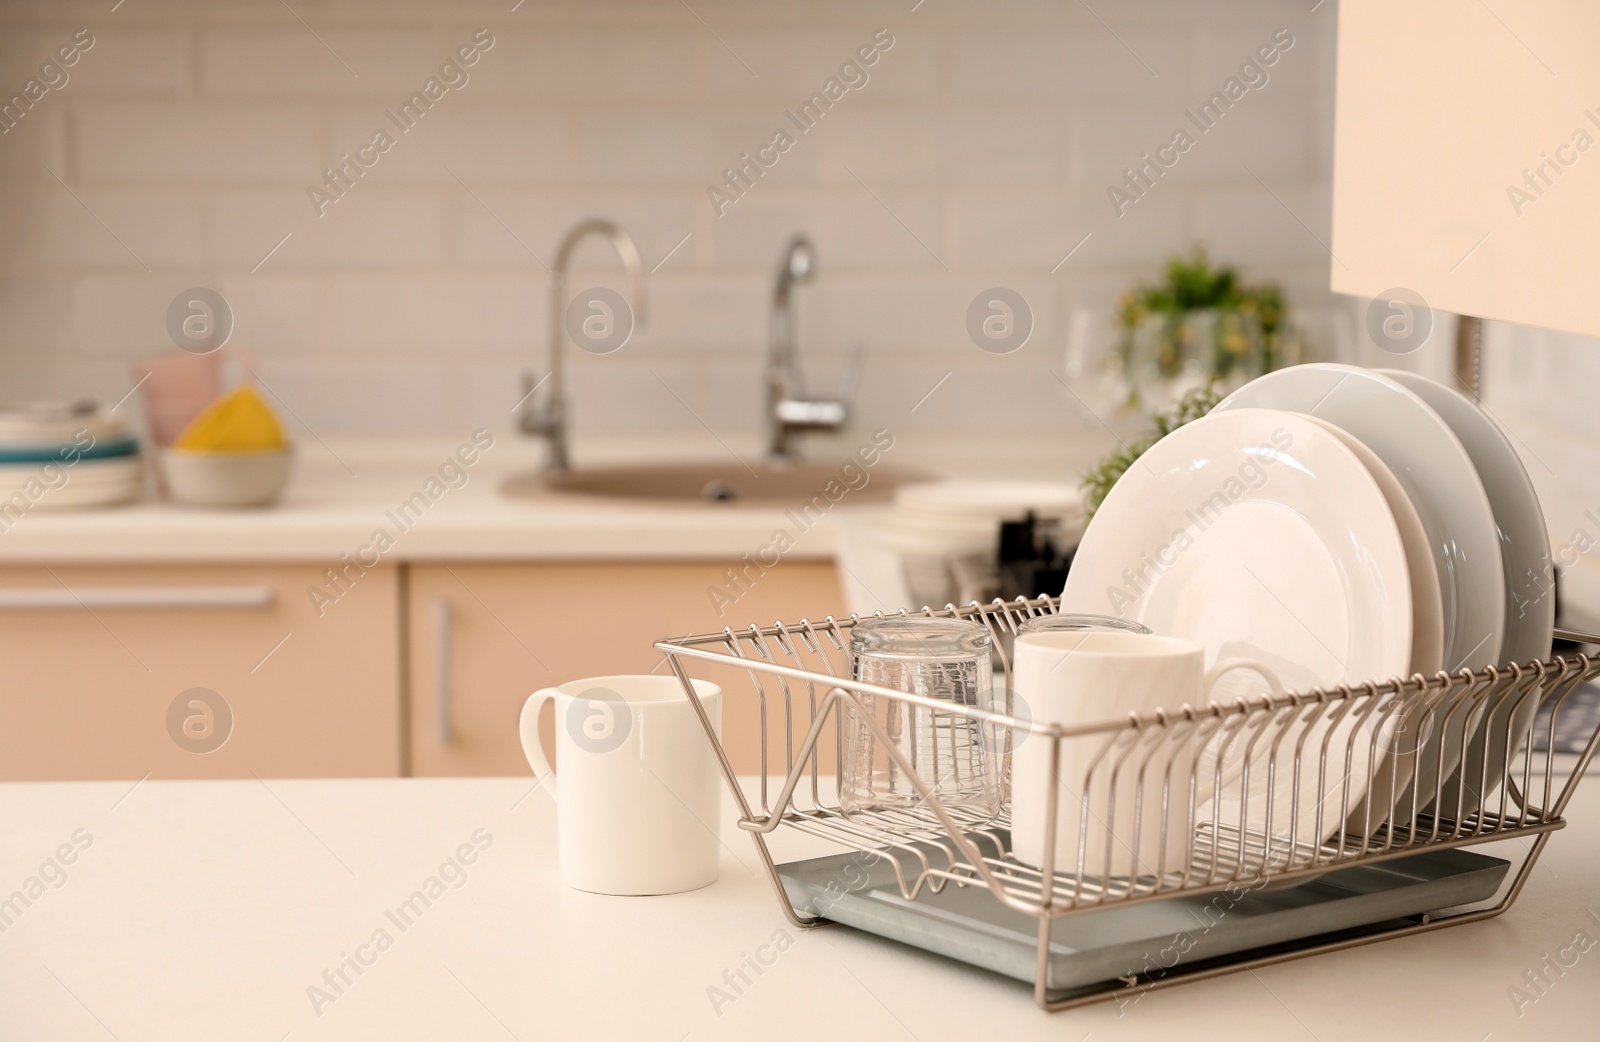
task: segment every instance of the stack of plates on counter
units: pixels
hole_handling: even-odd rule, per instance
[[[1030,512],[1040,519],[1058,521],[1070,543],[1082,529],[1083,511],[1080,491],[1070,484],[1049,482],[964,480],[906,484],[895,491],[894,508],[880,519],[876,532],[892,548],[911,555],[951,557],[969,553],[995,553],[1001,521],[1020,521]]]
[[[874,533],[881,544],[898,554],[911,604],[941,604],[965,600],[976,593],[962,581],[962,575],[993,575],[996,563],[1001,522],[1023,520],[1031,511],[1038,520],[1056,523],[1058,548],[1074,547],[1084,524],[1080,490],[1062,482],[958,480],[903,485],[896,490],[893,508],[874,520]]]
[[[31,403],[0,405],[0,510],[13,520],[26,510],[101,506],[127,502],[142,491],[144,474],[138,442],[121,419],[86,401],[59,403]]]
[[[1415,374],[1313,363],[1270,373],[1239,389],[1207,416],[1180,428],[1153,446],[1115,485],[1085,531],[1063,594],[1061,611],[1112,614],[1203,645],[1210,663],[1236,655],[1271,665],[1287,689],[1300,691],[1548,658],[1554,628],[1552,565],[1544,520],[1531,482],[1508,438],[1479,406],[1448,387]],[[1403,712],[1329,721],[1309,740],[1350,762],[1328,765],[1332,778],[1350,777],[1350,805],[1328,799],[1299,825],[1294,840],[1316,842],[1411,816],[1413,786],[1423,809],[1442,784],[1446,806],[1454,806],[1460,780],[1503,777],[1508,755],[1504,734],[1526,734],[1537,707],[1529,699],[1509,724],[1457,712],[1448,719],[1403,719]],[[1291,806],[1319,807],[1319,770],[1294,773],[1286,761],[1274,772],[1253,769],[1249,795],[1234,789],[1218,797],[1217,820],[1236,820],[1242,798],[1252,827],[1271,819],[1278,834]],[[1251,674],[1235,673],[1227,698],[1253,695]],[[1469,784],[1467,805],[1481,797]]]

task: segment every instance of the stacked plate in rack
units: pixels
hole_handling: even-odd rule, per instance
[[[1547,658],[1555,619],[1549,542],[1534,489],[1510,441],[1483,409],[1450,388],[1414,374],[1315,363],[1273,372],[1237,390],[1209,415],[1167,435],[1126,472],[1088,525],[1064,591],[1061,610],[1118,615],[1205,646],[1209,662],[1244,655],[1270,664],[1290,691]],[[1350,777],[1350,804],[1343,808],[1318,798],[1316,772],[1286,771],[1253,771],[1248,816],[1255,823],[1276,807],[1281,822],[1294,801],[1321,811],[1295,839],[1317,841],[1384,821],[1397,808],[1426,807],[1440,790],[1452,806],[1461,779],[1501,778],[1509,754],[1504,734],[1526,734],[1536,705],[1517,708],[1527,720],[1419,719],[1377,713],[1335,724],[1328,748],[1348,752],[1335,777]],[[1253,695],[1247,674],[1233,674],[1246,683],[1228,695]],[[1468,806],[1480,798],[1468,783]]]
[[[0,405],[0,517],[13,521],[28,510],[104,506],[126,502],[140,495],[145,480],[139,443],[120,418],[102,410],[91,401]]]

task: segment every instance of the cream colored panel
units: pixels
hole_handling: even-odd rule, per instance
[[[1432,308],[1600,336],[1600,307],[1595,304],[1594,267],[1600,233],[1600,63],[1593,57],[1600,40],[1600,5],[1582,0],[1538,0],[1484,5],[1473,0],[1340,0],[1331,288],[1370,297],[1397,286],[1416,291]]]

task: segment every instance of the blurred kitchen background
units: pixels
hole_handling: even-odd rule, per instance
[[[13,777],[522,772],[513,714],[532,688],[580,676],[661,668],[652,640],[698,629],[906,603],[860,524],[818,528],[745,587],[731,572],[770,547],[788,501],[731,509],[500,495],[504,476],[539,472],[546,445],[514,431],[526,375],[549,370],[548,265],[567,230],[587,217],[607,217],[632,233],[640,251],[648,310],[621,351],[565,350],[573,464],[716,460],[731,471],[761,457],[776,266],[794,234],[814,244],[815,275],[792,290],[803,392],[849,405],[845,430],[801,436],[800,456],[834,470],[882,429],[897,439],[888,464],[930,476],[1025,478],[1074,485],[1105,451],[1149,426],[1150,396],[1133,406],[1118,347],[1160,351],[1119,326],[1130,290],[1162,284],[1169,261],[1203,247],[1209,271],[1281,301],[1276,362],[1319,358],[1453,375],[1455,320],[1439,313],[1419,350],[1398,356],[1374,342],[1369,302],[1329,292],[1336,3],[845,0],[429,0],[110,0],[55,2],[0,2],[0,400],[94,399],[143,435],[139,363],[176,350],[168,308],[195,286],[218,292],[234,317],[225,364],[250,371],[294,446],[294,470],[279,506],[257,511],[182,510],[151,480],[139,505],[101,512],[28,510],[0,524],[0,589],[16,702],[4,758]],[[1488,323],[1484,399],[1524,450],[1557,544],[1600,529],[1594,388],[1600,354],[1579,338]],[[326,578],[480,428],[499,439],[465,491],[446,496],[348,591]],[[219,694],[239,731],[215,753],[185,746],[167,707],[193,687]],[[971,331],[970,308],[993,286],[1021,296],[1033,327],[1020,350],[989,351]],[[580,245],[568,288],[628,288],[612,249],[597,237]],[[1567,578],[1573,624],[1600,625],[1600,581],[1586,552]],[[713,195],[783,128],[795,140],[734,202]],[[834,78],[848,86],[807,132],[789,117]],[[1257,310],[1246,329],[1244,379],[1264,345]],[[1221,118],[1192,115],[1242,79]],[[396,117],[416,93],[432,90],[427,115]],[[1177,160],[1153,177],[1154,155]]]
[[[832,394],[859,348],[858,427],[893,418],[897,430],[1037,430],[1099,427],[1048,372],[1082,372],[1108,350],[1117,295],[1196,243],[1247,278],[1276,280],[1319,356],[1358,357],[1361,315],[1327,293],[1335,4],[1312,11],[1265,2],[1004,3],[678,2],[317,3],[253,3],[5,4],[0,58],[9,92],[82,27],[97,42],[0,142],[6,249],[0,295],[0,376],[9,398],[93,395],[113,403],[129,388],[128,360],[172,347],[164,316],[172,295],[198,283],[219,290],[235,310],[234,344],[256,353],[265,383],[318,433],[508,429],[522,370],[543,365],[547,320],[543,273],[565,228],[591,213],[613,217],[636,237],[650,276],[648,322],[617,356],[574,356],[575,432],[756,431],[772,268],[789,233],[805,230],[817,246],[818,278],[796,301],[808,383]],[[1281,27],[1295,41],[1250,93],[1119,219],[1106,191],[1189,122],[1186,117]],[[979,289],[1011,286],[1032,306],[1036,330],[1022,351],[1001,357],[974,350],[964,312]],[[811,133],[801,135],[786,118],[882,28],[895,42]],[[482,28],[495,42],[412,131],[401,135],[388,117]],[[706,191],[785,126],[796,145],[719,219]],[[398,140],[320,219],[307,191],[383,127]],[[599,241],[585,245],[577,264],[621,278]],[[908,408],[949,372],[949,383],[913,413]]]

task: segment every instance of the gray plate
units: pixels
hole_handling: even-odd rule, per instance
[[[1482,901],[1494,895],[1510,867],[1507,861],[1459,849],[1428,852],[1378,864],[1337,870],[1300,885],[1279,889],[1244,888],[1081,914],[1057,920],[1053,926],[1047,985],[1054,997],[1124,977],[1165,974],[1181,963],[1186,970],[1210,960]],[[829,919],[1033,984],[1037,954],[1037,919],[1004,907],[985,887],[948,884],[936,895],[925,891],[913,902],[903,898],[887,855],[868,865],[863,854],[847,853],[778,866],[787,894],[798,912]]]

